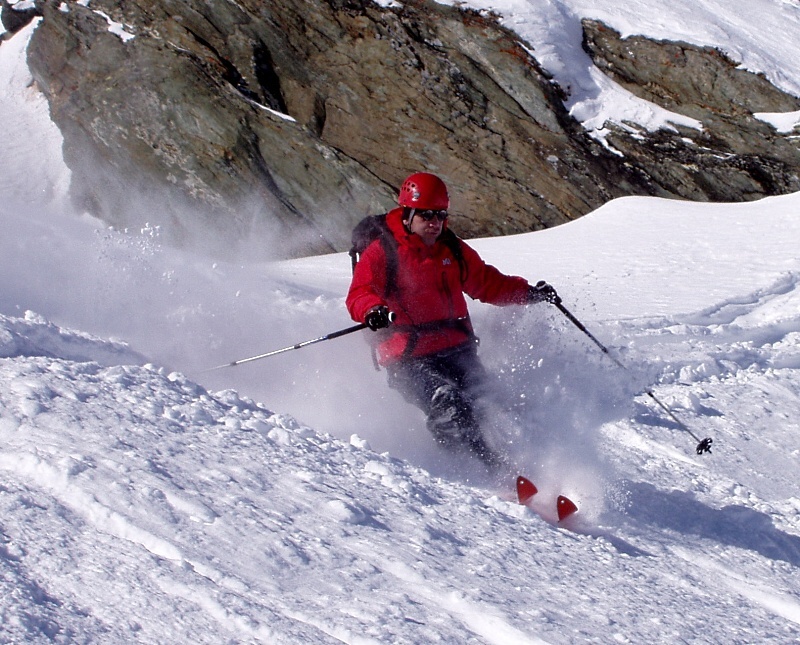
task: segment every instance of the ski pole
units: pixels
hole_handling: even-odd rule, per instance
[[[711,445],[713,441],[711,437],[700,440],[683,422],[681,422],[675,415],[654,393],[651,389],[647,389],[646,393],[677,425],[694,439],[699,442],[696,447],[696,454],[701,455],[705,452],[711,453]],[[627,369],[624,364],[612,355],[608,349],[595,337],[588,330],[562,303],[560,297],[553,303],[564,315],[571,322],[591,340],[618,366],[623,369]]]
[[[291,346],[235,361],[204,370],[204,372],[212,371],[228,367],[231,367],[273,356],[288,351],[300,349],[306,346],[333,339],[364,329],[368,327],[367,323],[362,323],[350,327],[333,332],[317,338],[301,342]]]

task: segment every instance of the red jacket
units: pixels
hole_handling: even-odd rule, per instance
[[[376,240],[365,250],[356,266],[346,302],[351,317],[358,322],[363,322],[367,313],[375,306],[385,305],[397,316],[388,329],[377,332],[384,336],[378,347],[378,360],[383,366],[407,356],[423,356],[462,344],[471,337],[465,293],[474,299],[497,305],[524,304],[527,300],[529,284],[524,278],[504,275],[493,266],[486,264],[474,250],[464,242],[460,241],[466,276],[462,275],[461,266],[445,243],[439,240],[431,247],[426,246],[420,236],[407,232],[402,222],[402,208],[396,208],[387,215],[387,224],[398,243],[397,291],[386,297],[386,257],[383,245]],[[465,319],[459,326],[451,323],[458,319]]]

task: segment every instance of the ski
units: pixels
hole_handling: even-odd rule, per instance
[[[520,504],[530,507],[532,500],[538,492],[537,487],[526,477],[519,475],[516,480],[517,499]],[[565,496],[559,495],[556,501],[556,510],[559,523],[576,513],[579,510],[575,503]]]
[[[578,510],[577,505],[568,498],[560,494],[557,499],[557,511],[560,522],[576,513]]]
[[[519,503],[526,506],[530,500],[538,493],[537,487],[528,479],[521,475],[517,477],[516,482],[517,498]]]

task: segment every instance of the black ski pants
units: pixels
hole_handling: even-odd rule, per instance
[[[403,359],[387,367],[387,378],[389,386],[399,391],[407,401],[420,408],[427,415],[427,427],[437,442],[449,449],[464,448],[473,453],[490,466],[497,466],[500,460],[487,444],[481,431],[483,416],[481,409],[481,399],[486,395],[487,381],[486,371],[478,357],[476,343],[471,342],[427,356]]]

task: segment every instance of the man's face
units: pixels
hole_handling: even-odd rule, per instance
[[[435,216],[431,217],[426,221],[427,212],[423,211],[426,215],[424,216],[417,212],[407,224],[410,231],[415,234],[419,235],[427,246],[432,246],[443,231],[444,221]]]

